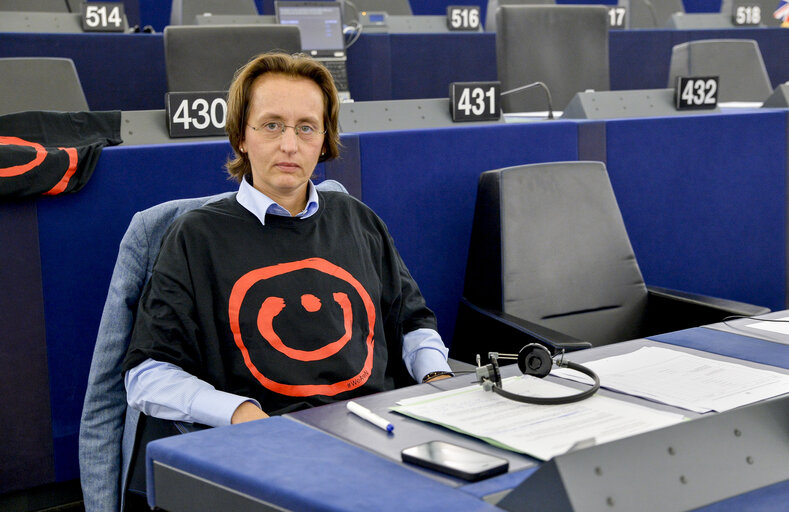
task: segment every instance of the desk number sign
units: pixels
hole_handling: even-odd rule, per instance
[[[500,119],[500,82],[455,82],[450,85],[450,101],[451,117],[454,122],[475,121],[491,121]]]
[[[713,77],[678,77],[675,92],[676,109],[680,110],[701,109],[714,109],[717,105],[717,101],[719,78],[715,76]]]
[[[120,2],[87,2],[82,4],[82,30],[88,32],[92,31],[107,32],[121,32],[125,30],[123,21],[125,15],[124,8],[124,4]]]
[[[611,6],[608,10],[608,23],[609,29],[624,29],[626,25],[627,15],[627,8],[623,6]]]
[[[180,137],[224,135],[227,110],[226,91],[209,91],[205,92],[172,92],[166,94],[165,100],[169,134],[173,138]]]
[[[478,31],[480,28],[480,8],[477,6],[453,6],[451,5],[447,7],[447,26],[450,31]]]
[[[732,21],[735,26],[757,26],[761,24],[762,18],[761,7],[745,0],[747,1],[735,1],[733,6],[732,15]]]

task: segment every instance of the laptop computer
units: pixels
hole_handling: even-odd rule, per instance
[[[278,23],[284,25],[297,25],[300,29],[302,51],[324,64],[332,74],[341,99],[345,100],[350,99],[347,74],[345,46],[342,22],[342,7],[340,2],[330,1],[289,1],[275,1],[275,12]]]

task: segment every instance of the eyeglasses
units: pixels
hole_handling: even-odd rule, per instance
[[[276,140],[285,133],[286,128],[292,128],[299,139],[305,142],[310,142],[319,138],[319,136],[325,134],[326,130],[320,131],[315,127],[309,124],[302,124],[294,126],[289,126],[279,121],[268,121],[256,127],[251,125],[248,126],[253,130],[259,133],[265,138],[269,140]]]

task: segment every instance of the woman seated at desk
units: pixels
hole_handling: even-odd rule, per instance
[[[218,426],[257,419],[450,375],[445,346],[436,330],[436,321],[395,247],[384,223],[364,204],[345,193],[317,191],[310,178],[317,163],[339,155],[338,96],[329,71],[309,57],[265,53],[238,71],[229,91],[226,130],[235,155],[226,168],[241,183],[237,194],[187,213],[176,220],[165,236],[153,273],[141,297],[131,342],[123,367],[129,404],[149,417]]]

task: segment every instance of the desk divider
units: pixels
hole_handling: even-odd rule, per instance
[[[533,510],[548,511],[609,511],[614,510],[671,511],[689,510],[789,479],[789,396],[673,425],[669,427],[559,456],[546,463],[496,505],[510,512]]]
[[[2,200],[0,206],[0,290],[11,290],[0,295],[0,325],[2,325],[0,367],[0,395],[5,420],[0,423],[0,488],[0,494],[51,482],[55,478],[47,355],[47,340],[44,325],[44,309],[42,288],[41,261],[39,255],[37,208],[35,200],[14,201]]]

